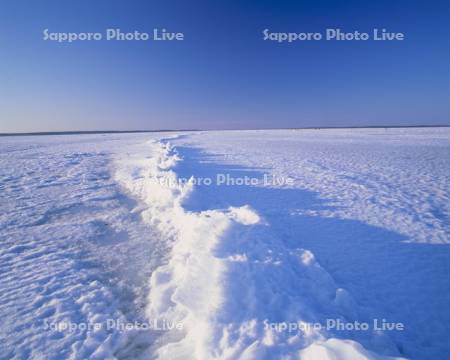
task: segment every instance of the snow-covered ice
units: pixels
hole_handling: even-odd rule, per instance
[[[141,302],[145,302],[150,274],[161,258],[162,242],[155,242],[155,234],[140,221],[135,202],[123,194],[111,176],[111,159],[129,144],[144,141],[150,136],[107,136],[65,136],[4,138],[0,139],[0,242],[0,359],[56,359],[69,358],[80,359],[91,358],[101,359],[133,355],[137,334],[99,329],[73,331],[54,331],[49,324],[62,324],[95,323],[104,324],[112,318],[125,323],[140,318]]]
[[[280,130],[196,132],[177,134],[122,134],[0,138],[0,238],[0,358],[197,359],[319,359],[446,358],[450,352],[450,276],[449,220],[450,128],[404,129]],[[122,330],[105,326],[110,318],[124,323],[154,321],[160,324],[180,324],[179,328]],[[47,324],[101,324],[95,329],[55,329]],[[404,330],[374,330],[373,322],[403,324]],[[309,326],[330,321],[348,325],[345,329]],[[228,186],[224,178],[257,180]],[[370,323],[369,330],[354,330],[349,325]]]

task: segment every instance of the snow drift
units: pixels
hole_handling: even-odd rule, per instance
[[[297,324],[324,323],[330,317],[347,321],[356,318],[355,303],[345,290],[337,287],[330,275],[318,264],[311,252],[300,248],[293,251],[284,247],[282,242],[271,234],[270,225],[248,205],[195,212],[185,210],[183,204],[195,190],[192,180],[185,183],[177,182],[176,165],[182,160],[169,141],[149,141],[147,157],[127,161],[128,169],[117,172],[117,177],[130,193],[146,205],[142,213],[143,219],[157,229],[171,244],[171,252],[165,265],[159,267],[152,273],[146,313],[149,319],[182,324],[182,330],[174,329],[165,333],[159,341],[160,346],[154,350],[160,359],[260,359],[265,358],[340,359],[368,359],[381,358],[354,341],[334,338],[324,330],[306,327],[287,332],[272,324]],[[392,344],[382,335],[372,334],[369,342],[376,343],[379,348],[392,351]]]

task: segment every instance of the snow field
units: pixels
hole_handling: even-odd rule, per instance
[[[170,136],[166,134],[91,135],[0,138],[0,359],[154,359],[376,359],[405,357],[414,359],[445,358],[449,354],[450,294],[449,203],[450,130],[437,129],[364,129],[197,132]],[[324,325],[330,319],[346,325],[384,320],[405,325],[405,331],[331,329],[311,327],[311,323]],[[234,179],[269,177],[294,181],[274,183],[206,184],[197,179],[214,179],[225,174]],[[103,326],[113,319],[116,323],[151,322],[167,325],[164,329],[124,330]],[[60,328],[64,325],[101,324],[90,328]]]

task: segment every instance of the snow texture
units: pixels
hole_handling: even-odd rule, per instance
[[[234,131],[169,134],[90,135],[7,138],[0,139],[0,274],[0,359],[87,359],[325,359],[446,358],[450,352],[450,310],[449,198],[448,200],[450,129],[426,129],[386,129]],[[110,319],[126,322],[154,321],[183,324],[181,329],[119,331],[102,326],[97,329],[47,329],[46,323],[105,323]],[[405,324],[404,331],[363,331],[310,328],[306,324],[326,323],[329,318],[347,323],[364,322],[372,324],[374,319]],[[216,179],[225,173],[230,177],[260,179],[259,184],[228,185],[202,183],[199,179]],[[302,324],[306,327],[287,331],[266,324]],[[278,180],[264,184],[266,178]]]

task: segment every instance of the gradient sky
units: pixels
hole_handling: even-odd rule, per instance
[[[1,0],[0,5],[0,132],[56,131],[73,130],[272,128],[276,127],[450,124],[450,2],[404,0],[372,1],[271,0],[245,1],[230,0],[190,1],[60,0],[48,1]],[[380,42],[372,41],[276,43],[262,40],[264,28],[279,32],[320,32],[336,26],[346,31],[371,31],[376,27],[406,34],[404,42]],[[179,42],[127,42],[97,41],[60,44],[43,40],[43,30],[47,28],[53,32],[101,32],[114,26],[126,31],[151,31],[157,28],[183,32],[186,40]]]

